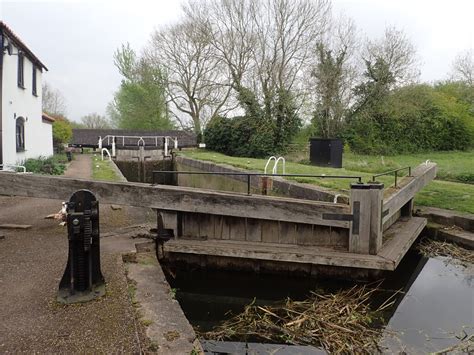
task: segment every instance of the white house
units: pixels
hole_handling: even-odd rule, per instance
[[[47,68],[6,24],[0,21],[0,143],[0,170],[2,165],[7,169],[13,165],[21,164],[24,160],[41,156],[49,156],[53,154],[52,124],[55,120],[50,117],[42,114],[42,74]]]

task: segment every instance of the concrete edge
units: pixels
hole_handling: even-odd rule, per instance
[[[185,316],[177,300],[174,299],[174,293],[167,281],[154,252],[145,252],[143,253],[135,253],[133,258],[128,257],[124,264],[127,271],[127,276],[132,284],[132,302],[137,306],[140,317],[140,322],[146,327],[146,334],[152,343],[149,351],[161,354],[202,354],[203,350],[191,325]]]
[[[451,229],[446,229],[442,225],[431,222],[426,226],[426,232],[428,236],[432,239],[445,242],[450,242],[458,245],[467,249],[474,250],[474,234],[463,230],[459,230],[455,228]]]
[[[116,164],[114,160],[110,160],[111,164],[111,166],[113,169],[117,177],[119,182],[128,182],[128,181],[123,174]]]
[[[431,207],[417,206],[416,210],[415,215],[427,218],[431,222],[439,225],[448,226],[457,226],[469,232],[474,232],[474,214],[465,213],[461,212],[443,209]]]

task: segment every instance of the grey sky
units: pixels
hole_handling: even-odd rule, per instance
[[[181,14],[179,0],[87,1],[19,1],[0,0],[0,16],[49,68],[44,78],[51,86],[60,90],[66,99],[68,117],[75,120],[91,112],[104,114],[107,103],[111,101],[113,93],[119,86],[121,78],[113,64],[113,52],[123,43],[128,42],[138,51],[144,46],[154,28],[177,20]],[[354,19],[359,31],[372,39],[381,36],[386,25],[393,25],[405,31],[416,47],[421,61],[421,81],[432,81],[446,78],[454,58],[458,52],[474,47],[473,0],[425,0],[333,0],[333,9]]]

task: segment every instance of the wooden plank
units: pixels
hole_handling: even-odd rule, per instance
[[[313,236],[311,245],[324,246],[332,246],[331,241],[331,232],[330,227],[324,226],[313,226]]]
[[[349,242],[349,231],[345,229],[337,228],[330,227],[331,231],[331,246],[336,247],[341,247],[348,250]]]
[[[78,189],[87,189],[94,193],[101,203],[146,207],[172,211],[195,212],[248,218],[252,218],[334,226],[349,228],[349,222],[326,220],[322,218],[323,213],[348,213],[350,208],[346,205],[324,202],[267,196],[253,195],[249,196],[245,194],[211,191],[174,186],[116,182],[104,182],[29,174],[21,174],[6,172],[0,172],[0,195],[57,199],[65,201]]]
[[[31,228],[32,227],[31,225],[27,225],[11,224],[0,224],[0,229],[11,229],[26,230]]]
[[[194,213],[184,213],[183,216],[183,236],[188,237],[199,237],[200,235],[199,222]]]
[[[311,243],[314,243],[313,239],[313,225],[299,224],[297,224],[296,230],[297,236],[297,244],[300,245],[314,245]]]
[[[262,242],[267,243],[278,243],[279,241],[279,225],[278,221],[269,221],[263,220],[259,222],[261,223],[262,238]]]
[[[205,214],[195,214],[196,217],[200,219],[198,220],[199,224],[199,229],[200,235],[201,237],[205,237],[209,239],[214,239],[215,235],[213,215]]]
[[[388,214],[382,219],[383,225],[408,202],[414,198],[415,194],[430,182],[436,177],[437,165],[434,163],[429,163],[427,164],[422,164],[412,171],[412,177],[405,177],[402,181],[400,190],[396,191],[391,195],[384,199],[383,212],[388,210]]]
[[[227,241],[209,240],[200,241],[192,240],[172,240],[164,244],[165,253],[173,253],[212,256],[222,256],[234,258],[272,261],[321,265],[326,265],[357,268],[385,270],[393,270],[393,262],[385,259],[377,255],[367,255],[333,251],[326,248],[314,247],[306,246],[302,247],[286,244],[238,242]]]
[[[380,256],[388,260],[393,263],[394,270],[408,250],[427,224],[427,220],[425,218],[417,217],[412,217],[412,218],[400,220],[391,226],[392,227],[385,232],[387,240],[382,247],[378,254]]]
[[[260,220],[255,219],[251,218],[247,218],[246,221],[246,239],[247,241],[256,242],[261,242],[262,238],[262,233]]]
[[[246,221],[244,218],[230,217],[226,217],[226,220],[229,225],[229,239],[232,240],[241,241],[245,241],[246,239]]]
[[[298,226],[294,223],[284,222],[280,222],[279,227],[279,243],[284,244],[296,244],[297,239],[296,226]]]

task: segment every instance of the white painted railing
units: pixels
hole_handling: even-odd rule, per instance
[[[274,164],[272,170],[272,174],[277,174],[278,170],[278,164],[281,160],[282,164],[282,173],[285,174],[286,174],[286,163],[285,158],[280,156],[280,157],[271,156],[267,161],[267,162],[264,169],[264,173],[267,174],[267,170],[269,165],[271,161],[274,161]]]
[[[109,158],[109,160],[112,160],[112,157],[109,151],[107,150],[109,149],[103,148],[101,150],[101,157],[103,162],[104,158],[104,153],[106,153],[106,154]]]
[[[10,169],[13,168],[14,170],[18,169],[22,169],[23,171],[18,173],[26,173],[26,167],[22,165],[6,164],[0,164],[0,171],[4,170],[4,168],[8,168]],[[11,170],[7,170],[9,171]]]
[[[164,139],[166,145],[166,141],[168,141],[168,147],[169,145],[169,140],[173,140],[174,144],[174,149],[178,148],[178,137],[162,136],[130,136],[122,135],[120,136],[108,135],[104,137],[99,137],[98,144],[99,149],[102,149],[103,145],[111,146],[115,141],[115,144],[125,146],[125,140],[136,140],[138,146],[153,146],[158,147]]]

